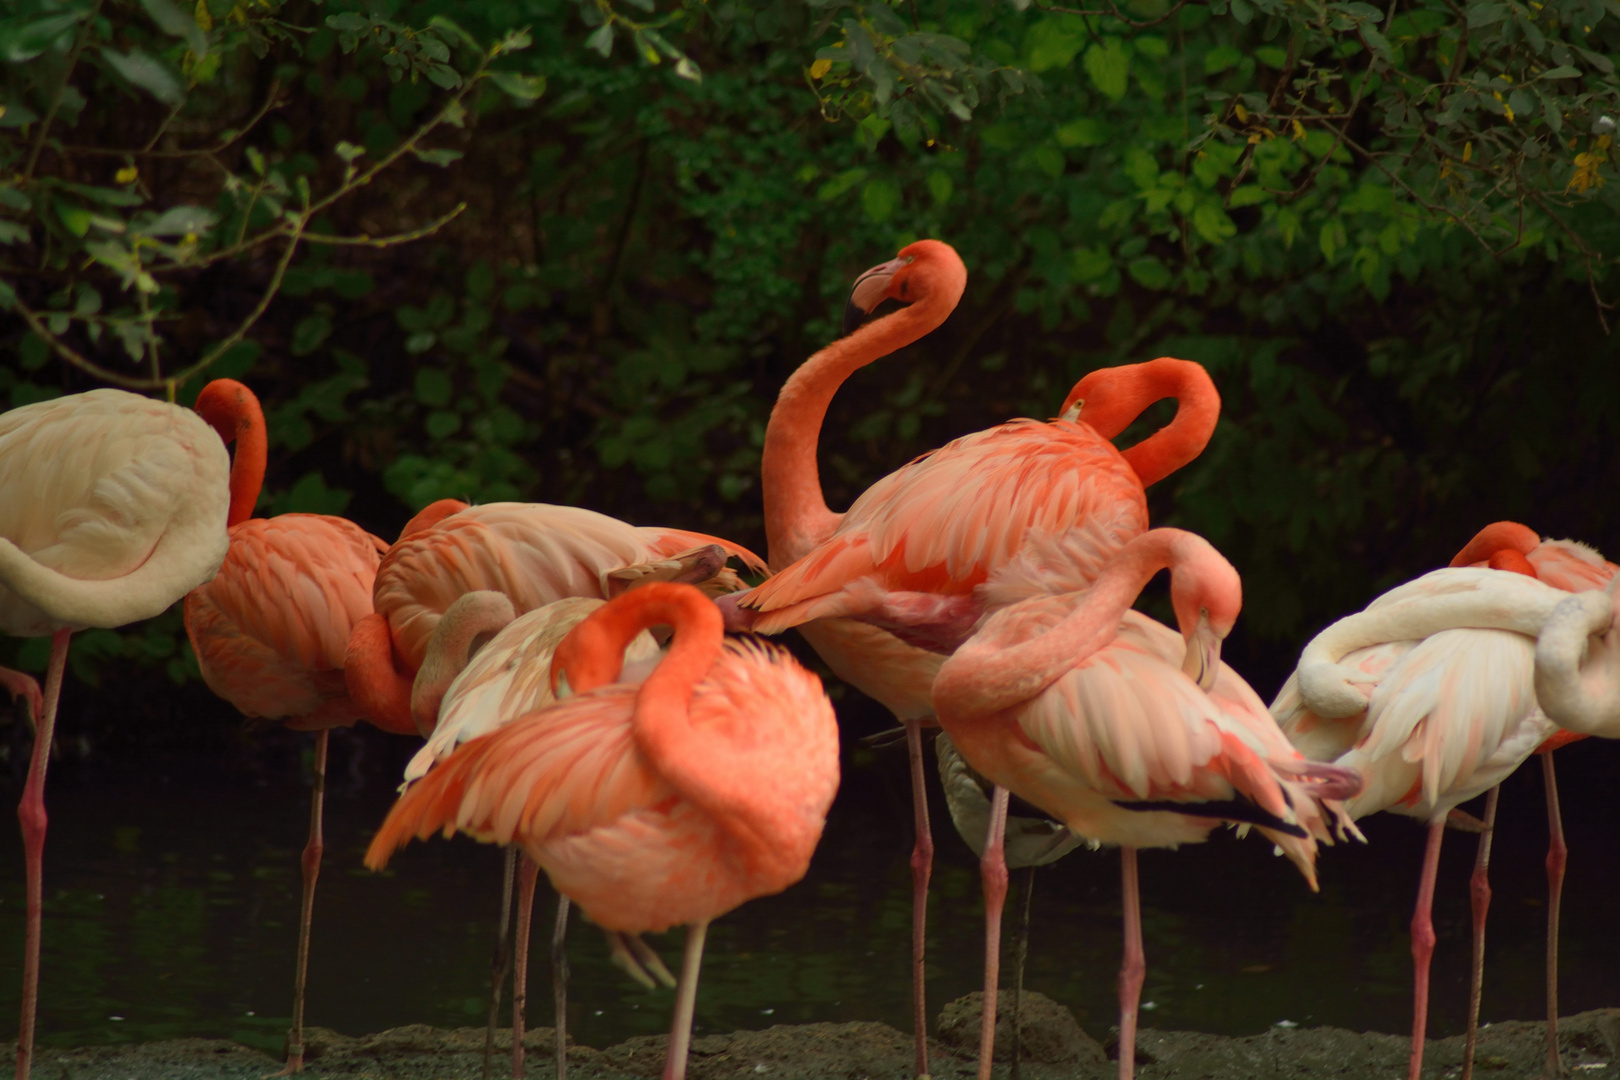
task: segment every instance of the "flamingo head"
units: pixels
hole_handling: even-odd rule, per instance
[[[1176,539],[1171,552],[1171,600],[1187,646],[1182,670],[1204,690],[1213,688],[1219,669],[1221,644],[1233,628],[1241,607],[1241,581],[1235,569],[1214,547],[1200,537],[1189,533]]]
[[[1504,552],[1527,556],[1541,544],[1541,538],[1527,526],[1512,521],[1500,521],[1488,525],[1479,531],[1451,561],[1449,565],[1453,567],[1463,567],[1489,563],[1495,568],[1526,572]],[[1509,565],[1497,566],[1491,561],[1497,555],[1503,555],[1503,561]]]
[[[856,279],[846,305],[843,330],[847,336],[886,299],[908,304],[942,295],[953,307],[965,289],[966,269],[959,256],[951,246],[939,240],[925,239],[914,242],[902,249],[895,259],[867,270]]]

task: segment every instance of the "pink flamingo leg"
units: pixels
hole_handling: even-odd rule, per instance
[[[551,948],[551,959],[554,1002],[555,1080],[565,1080],[567,1056],[567,985],[569,973],[565,942],[570,906],[570,900],[565,896],[559,895]]]
[[[691,1037],[691,1030],[695,1007],[695,1000],[708,921],[691,924],[688,930],[684,958],[665,1067],[662,1076],[664,1080],[684,1080]]]
[[[313,776],[309,838],[301,857],[303,883],[299,938],[295,972],[295,996],[292,1025],[288,1035],[288,1054],[285,1068],[278,1075],[302,1073],[304,1066],[303,1026],[307,968],[312,919],[313,899],[324,850],[322,819],[329,730],[320,730],[316,737],[312,770]]]
[[[997,785],[993,792],[987,838],[981,862],[981,873],[985,898],[985,977],[978,1072],[978,1080],[990,1080],[993,1058],[999,978],[1001,921],[1008,884],[1008,873],[1004,856],[1004,838],[1008,809],[1009,791]]]
[[[513,1080],[522,1080],[525,1074],[523,1037],[525,1028],[527,976],[530,940],[530,925],[539,866],[525,854],[521,858],[521,867],[518,877],[518,893],[514,942],[513,981],[512,1062]]]
[[[1411,924],[1411,949],[1414,961],[1414,1013],[1412,1043],[1409,1065],[1409,1080],[1420,1080],[1425,1041],[1430,962],[1436,941],[1431,915],[1437,867],[1445,826],[1444,818],[1431,824],[1417,900]]]
[[[1134,1076],[1134,1056],[1140,996],[1145,977],[1145,955],[1142,938],[1136,848],[1121,847],[1122,889],[1124,916],[1124,956],[1119,978],[1119,991],[1121,1012],[1118,1057],[1118,1075],[1121,1080],[1131,1080]]]
[[[1550,833],[1550,845],[1546,861],[1549,890],[1546,956],[1548,1013],[1546,1042],[1547,1076],[1553,1078],[1564,1075],[1558,1044],[1557,962],[1561,893],[1567,858],[1552,752],[1542,754],[1543,768]]]
[[[29,710],[28,722],[32,726],[37,726],[44,711],[43,700],[39,686],[35,679],[28,675],[11,669],[0,667],[0,687],[9,691],[14,698],[20,698],[26,700]]]
[[[42,860],[47,821],[43,792],[71,630],[54,632],[45,690],[43,714],[38,718],[30,767],[18,813],[25,849],[26,885],[26,922],[22,1001],[17,1053],[16,1080],[28,1080],[31,1066],[37,1008],[42,906]]]
[[[503,888],[497,940],[491,966],[491,989],[482,1072],[482,1080],[490,1080],[492,1073],[495,1034],[503,989],[510,962],[511,907],[518,854],[518,848],[507,846],[503,863]]]
[[[913,991],[913,1016],[915,1047],[915,1072],[918,1079],[929,1076],[926,998],[925,945],[928,891],[934,852],[927,803],[920,722],[914,719],[903,721],[907,739],[914,808],[915,844],[911,859],[914,890],[912,956]]]
[[[1482,993],[1486,917],[1492,896],[1488,878],[1488,870],[1500,789],[1499,785],[1488,792],[1483,818],[1484,829],[1481,834],[1474,871],[1469,885],[1473,918],[1473,954],[1470,981],[1469,1013],[1461,1080],[1471,1080],[1477,1044],[1478,1024]]]

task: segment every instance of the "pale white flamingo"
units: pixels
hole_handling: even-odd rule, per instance
[[[29,771],[18,813],[24,839],[26,867],[26,934],[16,1076],[27,1080],[32,1062],[39,969],[43,848],[47,824],[43,792],[70,634],[92,627],[112,628],[152,617],[213,576],[227,553],[230,460],[218,435],[193,411],[119,390],[102,388],[0,413],[0,631],[17,636],[52,636],[52,649]]]

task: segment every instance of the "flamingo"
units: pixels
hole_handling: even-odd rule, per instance
[[[230,475],[229,551],[215,578],[187,594],[184,605],[185,626],[207,686],[247,716],[285,720],[291,729],[316,731],[309,837],[301,858],[303,881],[292,1026],[289,1033],[285,1073],[303,1072],[303,1018],[313,898],[323,853],[322,807],[329,732],[332,727],[351,726],[365,715],[348,693],[344,675],[345,650],[352,627],[370,611],[373,580],[386,543],[346,519],[325,515],[291,513],[269,518],[252,518],[266,468],[267,434],[261,405],[251,389],[234,379],[211,381],[197,397],[196,412],[236,449]],[[378,725],[396,734],[416,734],[414,726],[386,723]]]
[[[412,713],[418,727],[433,733],[404,769],[406,786],[420,779],[463,744],[525,714],[554,703],[549,677],[554,651],[567,634],[605,601],[587,597],[565,597],[518,617],[505,593],[475,590],[457,599],[446,611],[434,631],[412,690]],[[679,580],[703,586],[718,577],[735,584],[735,576],[725,568],[727,552],[716,544],[665,561],[613,571],[615,580],[634,587],[658,580]],[[537,865],[525,858],[519,886],[513,1013],[513,1076],[522,1076],[528,945]],[[555,1060],[558,1079],[566,1073],[566,955],[564,949],[568,904],[564,897],[559,902],[551,946],[555,1023]],[[650,988],[655,978],[674,986],[674,981],[653,952],[610,934],[613,956],[627,972]],[[634,681],[659,654],[651,634],[642,634],[631,643],[623,681]],[[485,1049],[492,1049],[495,1000]]]
[[[1133,1077],[1137,1009],[1144,972],[1135,849],[1201,842],[1221,820],[1255,826],[1294,861],[1314,891],[1316,844],[1358,834],[1338,803],[1361,786],[1354,770],[1307,761],[1289,745],[1251,688],[1219,659],[1219,648],[1241,609],[1237,572],[1202,537],[1161,527],[1127,541],[1084,591],[1040,593],[989,610],[942,665],[932,690],[936,717],[966,760],[995,786],[982,871],[986,896],[986,985],[978,1076],[989,1080],[992,1059],[1001,910],[1008,880],[1002,847],[1010,791],[1043,811],[1089,842],[1121,845],[1126,937],[1120,989],[1119,1077]],[[1128,608],[1154,573],[1169,567],[1180,634]],[[980,599],[1004,584],[1008,593],[1024,589],[1033,567],[1018,565],[1010,583],[993,578]],[[895,605],[883,617],[920,624],[932,617],[928,609]],[[1070,567],[1088,564],[1089,536],[1062,545]]]
[[[828,509],[821,488],[815,451],[826,411],[839,386],[858,369],[923,337],[945,321],[965,290],[966,270],[955,250],[939,240],[920,240],[858,278],[851,292],[848,325],[890,299],[907,305],[858,329],[811,356],[784,384],[769,420],[762,456],[762,487],[770,566],[781,573],[727,615],[735,627],[774,633],[793,624],[839,677],[870,695],[893,713],[906,731],[914,810],[912,971],[915,1073],[928,1074],[924,952],[927,894],[933,850],[923,773],[921,726],[931,716],[930,687],[941,660],[873,625],[836,617],[835,606],[811,615],[799,601],[866,573],[875,561],[897,578],[892,587],[967,593],[997,559],[1006,559],[1028,529],[1060,530],[1090,519],[1100,556],[1147,526],[1143,488],[1192,460],[1208,441],[1218,417],[1219,397],[1202,366],[1169,358],[1091,373],[1071,390],[1057,422],[1016,421],[957,441],[877,483],[843,515]],[[1179,399],[1177,415],[1167,427],[1120,455],[1108,443],[1150,404],[1167,396]]]
[[[437,718],[431,710],[412,708],[413,687],[432,634],[449,605],[467,592],[489,590],[505,593],[519,615],[572,595],[606,599],[646,580],[681,579],[708,562],[711,545],[740,558],[750,569],[763,570],[765,564],[745,548],[704,534],[674,529],[634,526],[588,509],[544,504],[496,503],[473,507],[447,499],[426,508],[412,520],[379,566],[373,594],[374,612],[358,622],[348,644],[346,676],[351,695],[372,715],[396,724],[413,724],[425,736],[432,735]],[[504,954],[511,881],[518,880],[518,946],[525,945],[538,867],[526,860],[518,876],[515,849],[507,851],[498,958]],[[693,578],[717,595],[742,587],[734,572],[711,566]],[[514,984],[513,1072],[522,1071],[523,987]],[[493,1024],[503,973],[498,959],[491,992],[491,1019],[485,1054],[492,1052]],[[567,913],[559,899],[558,939]],[[526,975],[526,957],[516,958]]]
[[[1475,562],[1485,549],[1492,565],[1453,567],[1434,571],[1380,596],[1364,611],[1335,622],[1305,646],[1298,666],[1271,707],[1292,742],[1308,756],[1356,768],[1366,776],[1366,788],[1344,805],[1354,819],[1383,809],[1428,821],[1429,835],[1412,924],[1414,1015],[1409,1077],[1419,1080],[1427,1015],[1428,968],[1435,941],[1430,913],[1438,858],[1447,817],[1458,805],[1493,789],[1559,731],[1538,705],[1533,683],[1536,637],[1567,592],[1524,572],[1536,566],[1522,550],[1503,553],[1483,541],[1465,547],[1457,559]],[[1481,962],[1484,909],[1489,899],[1484,877],[1489,848],[1483,845],[1474,878],[1476,970]],[[1549,567],[1571,554],[1570,546],[1553,546],[1538,558]],[[1487,804],[1487,826],[1495,809]]]
[[[664,1077],[683,1080],[704,937],[709,922],[751,898],[778,893],[804,876],[838,784],[838,737],[833,709],[817,679],[780,650],[752,641],[723,641],[723,616],[705,594],[688,585],[656,582],[614,598],[576,627],[557,649],[552,680],[565,679],[574,696],[467,743],[405,792],[384,822],[366,856],[374,869],[411,838],[462,830],[480,840],[519,845],[545,869],[554,886],[609,932],[634,935],[689,924],[686,947]],[[626,647],[642,631],[659,623],[675,627],[669,651],[640,685],[619,682]]]
[[[1483,566],[1520,573],[1572,593],[1606,588],[1615,578],[1617,568],[1588,546],[1575,541],[1544,539],[1526,525],[1501,520],[1483,528],[1452,560],[1450,566]],[[1557,964],[1561,893],[1567,858],[1552,752],[1593,732],[1577,732],[1563,725],[1534,752],[1541,759],[1548,812],[1550,841],[1546,864],[1549,886],[1546,957],[1547,1001],[1546,1050],[1549,1076],[1562,1075],[1562,1065],[1558,1047]],[[1494,822],[1500,791],[1499,785],[1488,792],[1482,831],[1470,893],[1473,918],[1473,961],[1471,971],[1469,1013],[1463,1064],[1463,1080],[1472,1077],[1482,988],[1485,921],[1492,893],[1487,878]]]
[[[0,631],[17,636],[52,636],[44,699],[39,703],[33,753],[18,813],[24,840],[26,871],[26,932],[16,1077],[27,1080],[32,1064],[41,935],[42,857],[47,824],[43,792],[69,639],[75,630],[93,627],[113,628],[154,616],[214,574],[226,556],[229,458],[215,432],[192,411],[119,390],[99,389],[18,408],[0,415]],[[23,685],[14,674],[6,685]]]

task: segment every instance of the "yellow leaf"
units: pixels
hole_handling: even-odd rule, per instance
[[[1612,137],[1606,134],[1599,137],[1596,144],[1596,148],[1601,151],[1606,150],[1612,145]]]
[[[212,29],[213,19],[206,0],[197,0],[194,11],[194,19],[200,29],[206,32]]]
[[[1515,115],[1513,109],[1509,106],[1505,105],[1504,108],[1506,118],[1509,123],[1513,123],[1515,119]]]
[[[128,184],[134,182],[138,175],[138,171],[136,167],[132,166],[127,166],[118,170],[115,175],[115,182],[119,184]]]
[[[1472,152],[1472,145],[1471,141],[1465,142],[1462,159],[1465,164],[1471,160]]]
[[[832,61],[825,59],[818,59],[811,64],[809,71],[810,77],[815,80],[819,80],[825,77],[832,67]]]
[[[1307,136],[1304,127],[1298,119],[1291,120],[1294,141],[1302,140]]]
[[[1243,104],[1237,103],[1234,107],[1235,114],[1240,122],[1247,123],[1250,114]]]

